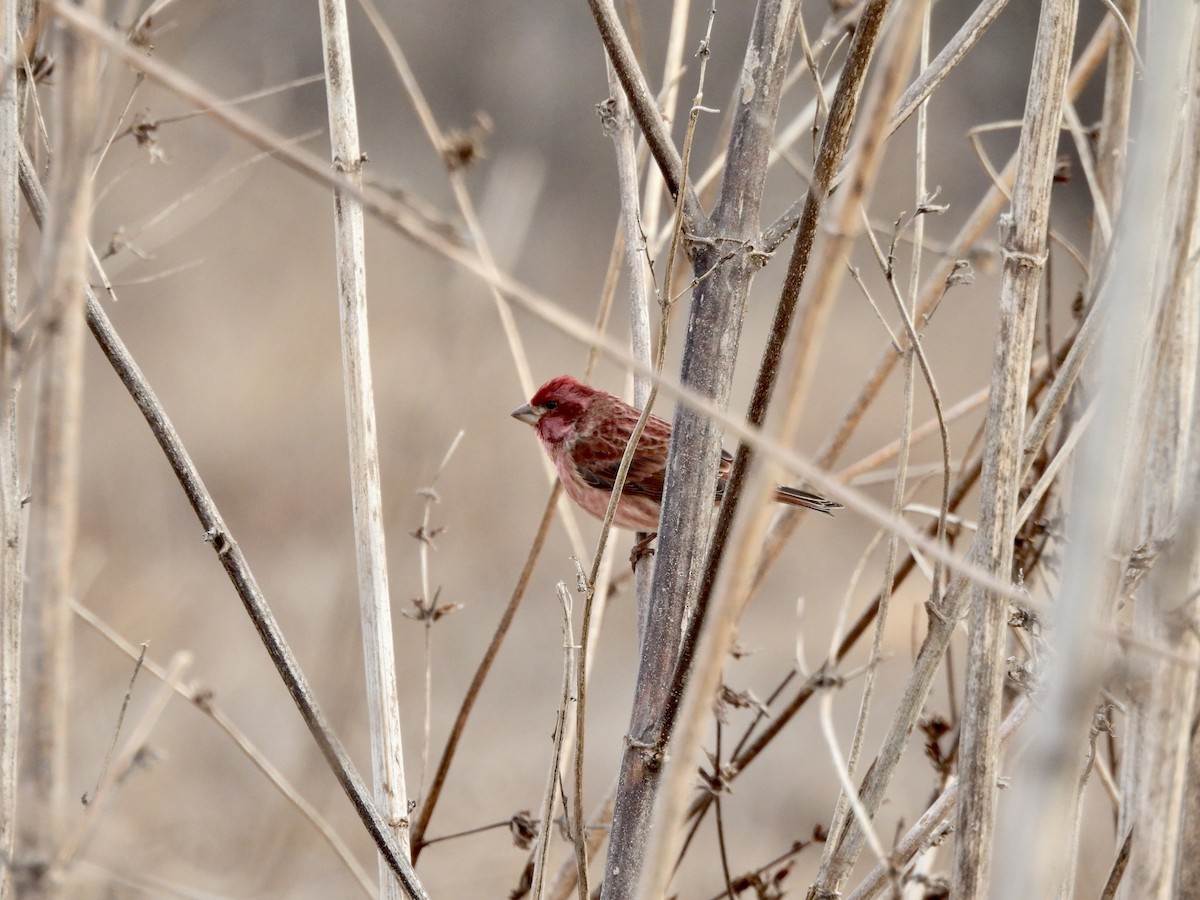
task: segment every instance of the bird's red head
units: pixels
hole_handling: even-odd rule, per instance
[[[523,405],[512,412],[513,417],[534,426],[542,439],[551,442],[560,441],[569,433],[574,424],[590,407],[598,392],[569,376],[559,376],[547,382],[538,389],[529,403]]]

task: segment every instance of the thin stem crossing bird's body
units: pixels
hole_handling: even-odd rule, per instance
[[[599,520],[604,520],[620,464],[640,411],[612,394],[585,385],[568,376],[559,376],[542,385],[530,402],[514,410],[511,416],[533,426],[544,449],[553,461],[565,492],[578,506]],[[672,427],[670,423],[652,414],[647,421],[625,481],[612,525],[631,530],[650,532],[658,530]],[[841,505],[800,489],[781,487],[775,493],[775,501],[828,513]],[[714,488],[714,502],[720,501],[733,458],[723,452],[718,481]]]

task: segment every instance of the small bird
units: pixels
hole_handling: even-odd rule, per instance
[[[641,412],[614,395],[582,384],[570,376],[559,376],[543,384],[529,402],[512,411],[511,416],[534,427],[541,444],[553,462],[566,494],[582,509],[603,522],[624,452]],[[615,527],[653,533],[659,525],[672,424],[652,414],[648,419],[629,468],[613,521]],[[829,514],[842,505],[812,493],[789,487],[777,487],[775,501]],[[723,450],[714,500],[719,503],[733,463],[733,457]]]

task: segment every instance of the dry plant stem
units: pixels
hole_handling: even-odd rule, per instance
[[[593,858],[608,838],[608,828],[614,809],[617,785],[615,780],[610,786],[603,799],[594,810],[585,829],[588,859]],[[575,891],[578,877],[578,867],[574,858],[569,858],[564,860],[553,882],[546,892],[546,896],[552,900],[566,900]]]
[[[610,62],[608,70],[611,107],[606,116],[605,127],[614,140],[622,213],[623,238],[629,275],[631,350],[635,357],[647,364],[651,363],[649,304],[652,288],[648,279],[645,240],[640,224],[637,160],[630,107]],[[617,483],[606,517],[587,591],[581,647],[582,660],[576,675],[578,684],[575,729],[572,834],[575,853],[575,879],[581,898],[587,899],[589,844],[583,813],[583,743],[585,732],[585,688],[587,679],[592,609],[596,587],[595,580],[602,564],[603,552],[617,497],[654,399],[654,389],[648,378],[637,377],[633,402],[643,410],[618,470]],[[649,594],[651,568],[643,564],[637,566],[639,636],[645,635],[650,611]],[[656,369],[661,370],[666,344],[668,319],[665,308],[661,317],[660,352]],[[676,218],[681,221],[682,209],[677,203]],[[670,280],[671,268],[669,264],[666,276]]]
[[[616,153],[622,228],[629,285],[630,350],[634,358],[650,367],[653,354],[649,311],[654,289],[651,277],[638,191],[638,166],[633,124],[627,98],[622,91],[610,64],[608,68],[610,96],[615,109],[611,132]],[[637,565],[636,588],[639,636],[645,634],[650,608],[650,594],[653,569],[650,565]],[[634,378],[633,398],[635,407],[646,408],[651,397],[652,385],[650,379],[639,375]],[[681,51],[683,27],[673,28],[668,51],[668,74],[678,67],[670,64]],[[687,3],[678,0],[672,21],[686,22]],[[661,191],[647,189],[648,199],[652,198],[653,214],[656,219]],[[673,110],[678,88],[672,86],[668,111]]]
[[[1128,134],[1132,87],[1137,68],[1136,49],[1128,39],[1123,38],[1112,42],[1107,63],[1103,106],[1095,152],[1095,171],[1099,192],[1105,199],[1110,212],[1116,212],[1121,200],[1121,188],[1127,155],[1126,145]],[[1091,276],[1088,294],[1094,296],[1105,267],[1101,263],[1108,243],[1098,231],[1093,231],[1091,247]],[[1117,10],[1131,32],[1137,33],[1140,0],[1120,0],[1116,4]]]
[[[100,782],[79,820],[57,849],[48,872],[42,877],[50,884],[60,883],[63,876],[91,841],[109,809],[118,789],[131,773],[138,757],[145,749],[151,733],[161,717],[173,692],[170,683],[179,680],[183,671],[191,663],[191,654],[180,651],[173,656],[167,670],[167,677],[128,736],[121,752]]]
[[[420,619],[423,625],[425,650],[425,675],[424,720],[420,775],[417,783],[422,786],[429,774],[428,767],[432,729],[432,681],[433,661],[432,628],[441,612],[436,604],[437,592],[431,587],[429,557],[434,538],[438,531],[432,524],[432,508],[439,499],[435,488],[437,482],[465,433],[461,429],[452,441],[427,486],[418,492],[423,500],[422,523],[415,535],[419,544],[419,561],[421,582]]]
[[[4,72],[0,79],[0,896],[9,896],[12,891],[10,862],[14,857],[17,818],[18,744],[20,719],[21,627],[24,586],[22,568],[22,511],[17,444],[17,394],[20,364],[14,338],[18,320],[17,289],[20,218],[18,178],[20,136],[17,73],[9,62],[15,59],[17,47],[17,0],[3,0],[3,18],[0,22],[0,57],[4,62]]]
[[[925,102],[984,35],[1007,5],[1009,0],[982,0],[954,36],[929,64],[923,67],[919,76],[898,100],[892,117],[888,125],[888,136],[892,134]]]
[[[330,824],[299,792],[216,704],[210,692],[194,683],[170,678],[170,673],[151,658],[147,658],[143,666],[151,675],[167,684],[181,697],[192,704],[214,722],[249,760],[299,813],[313,825],[342,861],[365,894],[372,898],[376,896],[376,889],[371,879],[358,863],[352,852]],[[92,611],[73,600],[71,606],[74,614],[131,660],[138,660],[139,651]]]
[[[101,349],[137,405],[168,460],[202,526],[206,542],[210,543],[245,607],[265,647],[330,768],[358,813],[359,817],[411,897],[427,897],[407,859],[373,802],[355,767],[319,707],[298,664],[262,594],[244,556],[230,532],[160,402],[89,287],[85,287],[87,324]],[[20,172],[22,192],[37,224],[42,225],[48,203],[28,157],[22,151]]]
[[[649,304],[654,292],[649,276],[645,236],[641,225],[637,155],[630,107],[610,62],[607,67],[609,91],[608,107],[604,116],[604,126],[614,145],[621,209],[620,234],[625,253],[625,268],[628,274],[630,347],[633,356],[648,365],[653,365]],[[633,403],[644,411],[652,401],[652,385],[649,379],[639,376],[635,379]],[[638,635],[644,634],[649,608],[648,596],[640,589],[638,593]],[[638,565],[638,588],[648,584],[649,566]],[[660,343],[666,341],[663,333]]]
[[[138,676],[144,665],[148,644],[143,642],[135,659],[133,671],[120,708],[110,745],[105,755],[96,786],[91,793],[93,797],[99,792],[100,784],[104,782],[120,737],[121,730]],[[90,802],[89,795],[85,792],[81,801],[86,807]]]
[[[945,540],[952,471],[948,426],[939,389],[910,311],[899,292],[894,273],[889,269],[887,280],[896,304],[908,338],[909,354],[915,357],[928,388],[938,427],[941,451],[942,480],[941,503],[939,511],[937,538],[939,543]],[[936,565],[930,600],[937,603],[942,585],[943,565],[939,560]],[[920,240],[914,243],[913,279],[915,288],[919,273]],[[919,235],[923,216],[918,216],[917,223]],[[871,244],[875,246],[875,236],[868,230]],[[906,382],[912,379],[911,372],[906,371]],[[922,176],[918,181],[923,190],[924,180]],[[912,365],[910,359],[906,364],[906,369]],[[907,421],[907,428],[911,429],[911,421]]]
[[[521,600],[535,561],[546,536],[549,520],[544,520],[527,562],[519,584],[477,671],[454,724],[427,799],[423,803],[412,836],[414,858],[421,850],[430,818],[435,807],[467,719],[480,689]],[[486,267],[490,277],[485,279],[492,291],[522,385],[527,395],[534,391],[531,370],[508,303],[498,285],[499,273],[460,171],[451,169],[448,174],[456,199],[480,255],[479,263]],[[359,1],[377,31],[435,149],[441,154],[445,149],[447,142],[404,54],[371,0]],[[582,539],[572,510],[564,501],[555,503],[562,495],[552,469],[546,462],[553,485],[551,507],[559,510],[570,539],[578,554],[582,555]],[[603,332],[608,306],[603,304],[596,330]],[[594,350],[587,366],[590,372],[595,356]]]
[[[956,404],[945,411],[942,417],[936,415],[913,428],[911,438],[913,446],[936,433],[940,433],[943,420],[948,425],[973,414],[987,402],[987,388],[984,387],[962,399]],[[837,472],[838,478],[850,483],[861,477],[871,475],[898,456],[900,448],[900,440],[894,440],[861,458]],[[1043,357],[1034,363],[1033,370],[1038,371],[1044,368],[1046,359]]]
[[[586,691],[590,665],[589,653],[594,641],[591,625],[596,608],[596,596],[607,543],[615,514],[635,452],[651,413],[657,388],[652,384],[640,414],[632,430],[617,471],[594,555],[591,571],[587,576],[578,663],[576,667],[576,707],[573,761],[573,817],[576,824],[573,837],[577,866],[579,900],[588,899],[588,857],[583,825],[583,792],[586,722]],[[664,281],[664,297],[670,296],[673,266],[683,225],[683,205],[680,201],[676,206],[676,237],[670,248]],[[666,353],[669,319],[665,309],[660,317],[659,350],[654,367],[655,374],[662,371]],[[701,94],[699,94],[692,110],[683,153],[683,172],[686,176]],[[705,67],[701,65],[701,93]]]
[[[675,413],[652,591],[656,608],[643,636],[636,697],[627,738],[603,888],[604,898],[632,897],[639,883],[643,865],[648,858],[661,867],[661,859],[646,856],[648,830],[659,787],[662,757],[670,734],[661,727],[674,700],[668,691],[677,662],[681,635],[693,601],[699,561],[703,558],[712,512],[711,499],[720,448],[720,430],[710,418],[682,405]],[[729,247],[752,240],[757,230],[772,131],[775,123],[799,4],[786,0],[763,0],[755,10],[730,136],[727,165],[712,220],[713,242],[696,241],[691,247],[695,275],[702,276],[693,295],[681,373],[682,384],[723,408],[727,403],[746,300],[758,262],[741,253],[719,265]]]
[[[1136,49],[1128,40],[1117,40],[1110,51],[1103,109],[1096,153],[1097,161],[1097,175],[1101,189],[1108,194],[1110,209],[1118,210],[1123,197],[1125,167],[1127,163],[1132,90],[1137,69]],[[1100,236],[1094,233],[1092,244],[1092,265],[1091,294],[1095,294],[1101,279],[1108,269],[1102,264],[1108,247],[1102,244]],[[1138,791],[1137,783],[1141,775],[1136,765],[1122,765],[1118,771],[1123,795],[1133,797]],[[1121,0],[1118,9],[1133,33],[1137,33],[1141,7],[1141,0]],[[1135,803],[1119,803],[1118,834],[1128,835],[1131,831]],[[1132,707],[1127,722],[1128,733],[1132,735],[1136,729],[1137,707]],[[1132,847],[1127,839],[1126,864]]]
[[[702,234],[708,222],[693,189],[687,182],[681,156],[671,140],[669,131],[643,73],[636,60],[627,36],[621,26],[612,0],[588,0],[608,57],[629,100],[632,112],[671,195],[678,201],[681,196],[687,231],[692,234]]]
[[[509,601],[468,688],[449,734],[428,792],[417,816],[413,829],[413,859],[417,858],[424,845],[423,838],[447,778],[448,773],[471,712],[528,587],[532,573],[553,521],[561,492],[561,485],[557,481],[552,488],[536,534]]]
[[[604,614],[611,594],[613,558],[598,549],[585,591],[585,618],[577,653],[578,661],[574,669],[576,714],[566,721],[557,757],[559,785],[565,784],[568,777],[568,760],[571,771],[582,774],[582,750],[577,747],[576,736],[583,723],[583,707],[603,624]],[[598,331],[604,331],[614,302],[622,253],[626,242],[619,230],[614,238],[607,274],[596,319]],[[594,854],[594,843],[584,829],[585,823],[581,804],[574,807],[570,815],[578,827],[569,830],[574,839],[576,875],[581,871],[586,872],[588,862]],[[584,369],[584,383],[590,379],[599,355],[599,347],[592,345]],[[580,783],[576,796],[582,801],[582,788]],[[576,556],[576,564],[579,575],[583,574]],[[605,535],[611,522],[603,528]]]
[[[628,100],[616,80],[611,64],[608,68],[610,96],[614,112],[606,124],[613,141],[616,154],[622,228],[629,285],[629,302],[630,342],[632,355],[648,366],[652,364],[652,348],[649,309],[654,290],[648,273],[646,239],[642,225],[638,189],[638,169],[632,118]],[[634,406],[645,408],[651,387],[649,379],[640,376],[635,379]]]
[[[986,423],[979,530],[974,543],[975,558],[1000,579],[1011,576],[1019,488],[1023,472],[1021,453],[1025,428],[1025,412],[1038,294],[1046,252],[1050,199],[1077,15],[1077,0],[1053,0],[1042,5],[1019,148],[1011,217],[1002,224],[1003,273],[999,303],[999,322]],[[956,821],[954,891],[965,900],[988,895],[996,804],[999,728],[1001,720],[1001,688],[1005,672],[1007,604],[984,589],[973,585],[969,591],[969,642],[959,760],[960,790]]]
[[[33,442],[32,490],[26,570],[26,600],[34,609],[29,637],[29,697],[32,731],[28,757],[32,784],[31,803],[25,828],[29,836],[28,853],[32,864],[44,864],[62,841],[68,789],[68,744],[71,636],[69,601],[74,588],[74,559],[77,535],[84,323],[82,288],[86,282],[87,236],[92,210],[90,159],[98,99],[99,47],[73,32],[55,33],[61,83],[50,107],[54,164],[31,317],[17,337],[23,344],[36,343],[40,365],[37,411]],[[53,872],[35,881],[34,894],[51,893]],[[102,6],[93,0],[86,7],[95,14]]]
[[[1200,397],[1197,370],[1200,315],[1195,268],[1197,204],[1200,156],[1194,131],[1200,111],[1197,106],[1196,11],[1194,6],[1167,16],[1147,16],[1146,34],[1148,52],[1144,80],[1137,89],[1138,112],[1116,247],[1132,243],[1131,253],[1158,251],[1158,264],[1114,256],[1113,335],[1106,334],[1101,348],[1108,353],[1121,324],[1144,328],[1153,315],[1155,328],[1141,332],[1138,429],[1125,470],[1140,484],[1139,508],[1118,521],[1115,550],[1161,543],[1162,555],[1136,593],[1132,632],[1140,639],[1161,641],[1178,653],[1184,665],[1167,660],[1147,660],[1128,674],[1129,709],[1122,730],[1122,826],[1133,829],[1128,871],[1119,896],[1161,898],[1190,895],[1195,861],[1182,855],[1195,839],[1186,791],[1188,746],[1194,742],[1196,675],[1187,664],[1200,654],[1195,628],[1200,524],[1195,479],[1200,471]],[[1144,299],[1134,326],[1120,290],[1135,285]],[[1149,213],[1156,227],[1142,230],[1136,223]],[[1188,101],[1181,117],[1176,105],[1183,96]]]
[[[853,782],[853,773],[848,764],[842,757],[842,751],[836,737],[836,731],[833,721],[833,692],[826,690],[819,704],[818,716],[823,737],[841,787],[841,793],[833,822],[840,824],[851,815],[866,824],[864,831],[867,842],[880,866],[886,864],[888,857],[886,849],[862,805]],[[860,712],[856,728],[855,742],[859,741],[859,733],[865,722],[865,716]],[[863,710],[869,708],[870,695],[864,692]],[[850,757],[853,762],[857,749],[851,749]],[[883,620],[877,616],[877,631],[878,623]],[[894,889],[899,884],[893,880]],[[870,667],[874,668],[875,664],[871,662]]]
[[[1195,488],[1200,478],[1200,385],[1197,362],[1200,325],[1194,257],[1197,246],[1198,183],[1200,179],[1200,152],[1195,132],[1200,112],[1196,91],[1200,78],[1193,44],[1189,85],[1179,94],[1189,97],[1188,119],[1181,132],[1182,152],[1177,171],[1178,210],[1171,237],[1162,290],[1165,306],[1154,343],[1161,355],[1145,388],[1152,413],[1143,419],[1156,438],[1146,467],[1141,534],[1148,540],[1166,540],[1166,550],[1140,590],[1134,614],[1134,631],[1140,638],[1162,642],[1193,662],[1200,654],[1195,628],[1200,564],[1200,505]],[[1128,885],[1139,885],[1149,897],[1192,896],[1200,876],[1189,853],[1198,841],[1194,792],[1197,770],[1188,771],[1196,709],[1197,676],[1190,666],[1164,660],[1150,661],[1146,671],[1135,672],[1124,766],[1141,770],[1122,801],[1137,829],[1132,844]],[[1171,846],[1155,851],[1155,841],[1169,841]]]
[[[669,123],[675,120],[684,69],[683,59],[690,8],[689,0],[675,0],[672,6],[672,13],[665,55],[662,81],[663,86],[658,105],[665,120]],[[645,175],[645,188],[641,205],[642,235],[658,234],[663,204],[664,184],[661,174],[654,168],[647,167]],[[635,387],[635,399],[649,392],[648,382],[642,395]],[[666,241],[670,234],[663,234],[662,241]],[[656,243],[656,248],[660,248],[662,243]]]
[[[409,852],[409,822],[393,639],[368,328],[363,211],[357,198],[334,191],[334,217],[338,300],[349,449],[359,600],[376,806],[387,820],[402,851]],[[348,28],[344,0],[319,0],[333,163],[352,183],[361,183],[363,157],[360,149]],[[400,897],[400,885],[390,877],[388,864],[379,860],[381,893],[388,900]]]
[[[558,791],[560,764],[564,736],[570,716],[569,708],[572,701],[571,688],[576,682],[575,669],[578,648],[574,642],[574,632],[571,618],[572,598],[563,583],[559,582],[556,589],[562,612],[564,649],[563,678],[558,712],[553,737],[553,752],[542,802],[539,833],[533,856],[534,862],[531,893],[534,900],[542,900],[546,870],[549,837],[552,831],[553,812]],[[578,834],[583,833],[582,822],[576,822],[572,830]]]

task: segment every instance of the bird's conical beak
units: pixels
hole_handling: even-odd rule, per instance
[[[543,411],[535,408],[528,403],[525,403],[512,411],[511,416],[516,419],[532,426],[536,426],[540,419]]]

